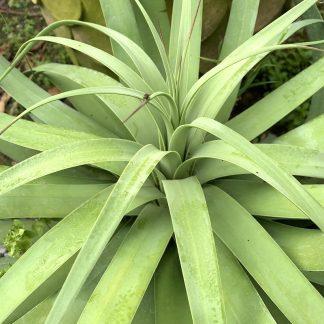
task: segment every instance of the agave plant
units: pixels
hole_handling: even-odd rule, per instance
[[[135,1],[143,18],[135,20],[128,1],[101,1],[102,11],[109,24],[107,28],[96,24],[76,21],[60,21],[49,26],[36,37],[22,46],[13,64],[17,64],[37,41],[56,42],[88,55],[108,68],[118,77],[118,81],[104,74],[79,66],[48,64],[36,68],[36,73],[45,73],[62,92],[52,97],[0,57],[1,86],[27,109],[17,118],[0,113],[1,151],[18,161],[13,167],[0,169],[0,195],[1,218],[60,218],[59,222],[47,232],[15,262],[0,280],[0,323],[236,323],[322,323],[324,316],[324,258],[324,185],[319,183],[323,179],[324,157],[323,115],[267,143],[250,143],[324,86],[324,58],[319,59],[288,82],[233,118],[231,113],[243,77],[272,50],[306,45],[286,45],[282,43],[299,29],[321,21],[315,19],[294,21],[315,4],[316,0],[305,0],[253,36],[259,0],[233,0],[230,17],[219,64],[200,78],[198,74],[202,17],[202,0],[174,1],[171,26],[157,24],[166,14],[164,1]],[[113,55],[82,42],[47,35],[58,27],[71,25],[86,27],[101,32],[112,40]],[[75,110],[58,100],[68,98]],[[20,119],[30,112],[33,121]]]

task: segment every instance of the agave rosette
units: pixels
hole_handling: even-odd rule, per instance
[[[319,19],[296,20],[315,4],[316,0],[305,0],[253,36],[259,1],[233,1],[219,64],[199,79],[202,8],[201,0],[174,1],[171,25],[164,23],[168,19],[163,0],[137,2],[133,6],[127,1],[100,1],[108,27],[77,21],[60,21],[50,25],[33,39],[22,46],[13,64],[17,64],[37,41],[46,41],[61,44],[91,57],[113,72],[119,81],[102,73],[82,67],[57,64],[48,64],[35,68],[36,72],[46,74],[61,93],[51,97],[0,56],[1,86],[27,109],[16,118],[0,113],[0,150],[20,163],[10,168],[2,167],[0,175],[0,215],[1,219],[20,218],[62,218],[59,222],[36,242],[0,279],[0,322],[9,323],[268,323],[289,321],[295,323],[320,323],[324,317],[323,284],[324,185],[315,183],[314,178],[323,179],[324,157],[323,115],[267,143],[250,143],[315,93],[323,98],[324,74],[324,58],[320,58],[288,82],[233,118],[231,114],[243,77],[271,51],[297,46],[306,47],[310,44],[286,45],[282,43],[300,28],[311,26],[323,27]],[[111,39],[113,55],[82,42],[48,35],[59,26],[77,25],[97,30]],[[294,176],[309,177],[311,184],[300,183]],[[68,97],[75,110],[58,100]],[[34,121],[22,120],[22,116],[30,113]],[[320,101],[315,100],[312,109],[316,110]],[[122,18],[121,26],[114,17]]]

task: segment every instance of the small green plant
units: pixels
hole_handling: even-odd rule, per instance
[[[26,6],[28,6],[29,1],[27,0],[9,0],[8,2],[8,6],[12,8],[26,8]]]
[[[18,258],[25,252],[26,252],[35,241],[39,238],[49,229],[47,224],[43,221],[35,220],[37,221],[33,222],[31,228],[26,228],[26,225],[22,222],[18,220],[14,220],[12,226],[7,234],[4,239],[3,244],[7,251],[8,255],[13,257]]]
[[[22,220],[16,219],[12,221],[10,228],[6,229],[7,225],[1,228],[0,235],[1,238],[0,243],[0,277],[2,277],[14,262],[29,249],[32,245],[34,243],[52,227],[57,222],[54,220],[41,220],[35,219],[31,220],[25,219]]]
[[[135,1],[134,8],[128,1],[102,0],[101,5],[108,27],[74,20],[57,21],[21,47],[12,65],[0,56],[1,86],[27,109],[17,118],[0,113],[0,150],[20,163],[0,171],[0,210],[2,218],[62,218],[59,222],[27,250],[10,268],[0,280],[0,322],[11,323],[162,323],[272,323],[288,321],[294,323],[321,323],[324,317],[323,280],[324,185],[304,184],[295,177],[323,179],[324,159],[323,115],[279,137],[270,143],[251,144],[251,141],[274,125],[324,86],[324,57],[318,60],[240,114],[231,118],[243,77],[271,51],[298,47],[305,48],[307,44],[283,44],[295,31],[319,21],[294,21],[315,4],[316,0],[305,0],[252,37],[260,1],[232,0],[231,13],[218,65],[199,78],[202,11],[202,0],[174,1],[171,25],[158,23],[167,18],[165,1]],[[36,73],[44,73],[62,92],[51,97],[14,68],[37,42],[50,42],[64,45],[90,56],[112,71],[118,80],[99,72],[79,66],[48,64],[35,68]],[[82,42],[66,38],[49,36],[52,31],[61,26],[80,26],[96,30],[110,38],[114,55]],[[74,109],[58,100],[68,98]],[[35,122],[20,119],[30,113]]]

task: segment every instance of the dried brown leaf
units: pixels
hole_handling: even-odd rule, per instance
[[[3,93],[0,99],[0,112],[3,112],[1,113],[5,112],[5,109],[7,104],[11,97],[6,93]]]

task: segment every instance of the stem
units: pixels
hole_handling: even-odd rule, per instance
[[[138,107],[124,120],[123,119],[123,123],[125,123],[136,113],[147,104],[150,100],[150,96],[147,94],[145,94],[142,100],[142,101]]]

